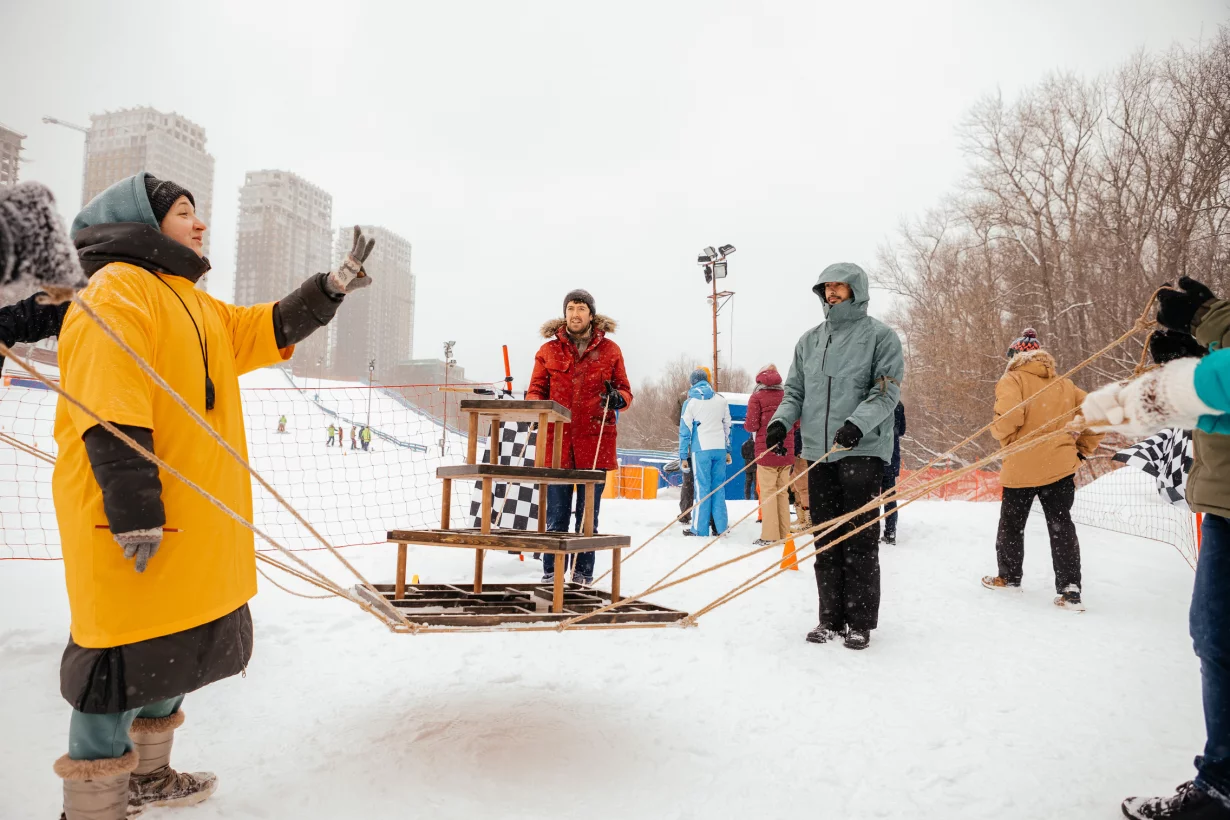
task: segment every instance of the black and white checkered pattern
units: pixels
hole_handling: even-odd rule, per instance
[[[495,482],[493,489],[492,526],[496,528],[523,530],[537,530],[539,512],[538,485]],[[507,466],[533,466],[536,455],[536,431],[531,429],[534,425],[529,422],[502,425],[499,455],[499,464]],[[481,497],[482,481],[475,483],[472,493],[470,515],[476,528],[481,526]],[[482,453],[481,463],[490,463],[490,444]]]
[[[1141,470],[1154,477],[1159,494],[1171,504],[1186,506],[1185,497],[1186,480],[1193,464],[1191,431],[1167,429],[1114,454],[1113,460]]]

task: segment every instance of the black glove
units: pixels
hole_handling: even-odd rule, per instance
[[[1157,321],[1164,327],[1190,334],[1192,321],[1199,308],[1216,298],[1212,291],[1203,284],[1188,277],[1181,277],[1179,281],[1179,290],[1161,290],[1158,295],[1158,304]]]
[[[857,446],[863,436],[863,432],[856,425],[848,421],[834,434],[834,443],[846,449],[852,449]]]
[[[1208,354],[1208,349],[1198,343],[1192,335],[1163,328],[1155,331],[1149,341],[1149,352],[1154,363],[1160,365],[1177,359],[1191,357],[1202,357]]]
[[[786,452],[784,444],[788,431],[785,423],[779,420],[775,420],[770,423],[766,429],[766,449],[774,452],[783,456]]]
[[[611,380],[607,380],[604,384],[605,390],[600,394],[599,398],[605,408],[609,410],[621,410],[627,407],[627,402],[622,395],[616,388]]]

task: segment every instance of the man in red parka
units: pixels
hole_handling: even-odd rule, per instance
[[[564,318],[548,320],[542,327],[542,335],[548,340],[537,352],[527,400],[553,400],[571,411],[571,423],[564,426],[560,468],[609,470],[617,468],[617,411],[629,407],[633,398],[620,348],[606,336],[617,328],[615,321],[596,313],[594,299],[586,290],[572,290],[564,299]],[[573,508],[574,485],[553,485],[548,488],[547,509],[547,530],[554,532],[568,532]],[[595,552],[578,554],[572,581],[583,584],[593,583]],[[577,487],[575,532],[581,531],[584,509],[584,496]],[[554,581],[554,555],[544,554],[544,582]],[[594,523],[596,532],[603,484],[595,486]],[[552,453],[554,445],[551,431],[536,443]]]

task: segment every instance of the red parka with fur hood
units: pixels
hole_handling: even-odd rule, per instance
[[[560,467],[568,469],[594,469],[611,470],[617,467],[617,431],[615,410],[606,411],[604,420],[602,398],[606,381],[610,380],[630,408],[633,398],[621,350],[606,334],[615,332],[616,323],[608,317],[596,313],[592,326],[592,337],[582,353],[568,335],[565,320],[561,318],[549,320],[542,327],[542,334],[548,341],[539,349],[526,398],[533,400],[552,400],[571,410],[572,422],[565,425]],[[553,453],[553,436],[549,431],[545,445]]]

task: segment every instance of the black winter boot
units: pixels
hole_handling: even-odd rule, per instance
[[[822,644],[835,641],[845,634],[845,628],[834,628],[821,623],[811,630],[806,636],[806,640],[811,643]]]
[[[870,641],[870,630],[856,629],[852,628],[847,631],[844,641],[844,646],[849,649],[860,650],[867,648]]]
[[[1155,797],[1151,798],[1131,797],[1123,801],[1121,809],[1125,816],[1137,820],[1230,820],[1230,809],[1216,798],[1190,781],[1179,786],[1175,794],[1167,797]]]

